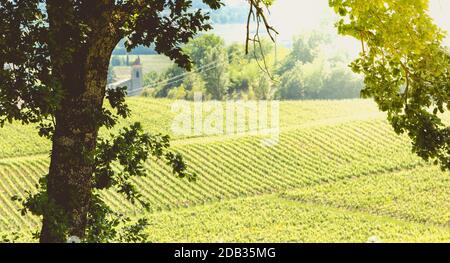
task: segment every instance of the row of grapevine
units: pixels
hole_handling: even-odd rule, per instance
[[[374,176],[367,176],[352,180],[339,181],[335,183],[318,185],[313,187],[297,189],[282,194],[285,198],[322,206],[336,207],[341,208],[362,211],[379,215],[384,215],[418,223],[433,224],[450,227],[450,180],[449,175],[439,170],[437,167],[426,167],[413,170],[390,173]]]
[[[397,136],[384,121],[372,121],[358,121],[335,125],[320,125],[298,129],[287,129],[281,133],[279,144],[273,147],[262,146],[260,137],[219,137],[202,142],[174,144],[174,149],[185,156],[192,170],[198,174],[198,182],[191,183],[174,177],[166,165],[153,161],[146,164],[148,177],[136,179],[135,183],[151,206],[152,211],[168,210],[224,200],[270,193],[327,183],[379,173],[402,170],[426,165],[411,152],[406,138]],[[48,157],[36,157],[18,158],[0,161],[0,196],[2,200],[0,230],[29,227],[34,226],[37,220],[30,217],[23,218],[18,211],[19,207],[8,198],[13,195],[24,195],[26,189],[32,188],[40,176],[45,174]],[[133,214],[142,213],[138,208],[134,208],[115,192],[109,191],[102,195],[110,205],[124,212]]]
[[[325,242],[367,242],[369,238],[374,237],[381,242],[448,242],[450,238],[450,232],[448,227],[444,227],[401,220],[387,216],[377,215],[372,211],[368,213],[356,210],[349,210],[294,201],[273,195],[266,195],[262,196],[237,199],[190,208],[147,215],[151,224],[147,231],[152,242],[179,242],[183,243],[196,242]],[[390,178],[396,178],[390,173]]]
[[[383,118],[383,114],[379,113],[373,103],[363,100],[348,100],[344,101],[325,101],[283,102],[280,106],[280,127],[284,128],[313,125],[317,123],[324,123],[332,121],[339,122],[346,119],[354,120],[372,118],[376,117]],[[175,101],[163,99],[135,98],[129,98],[127,102],[132,113],[131,117],[125,121],[121,121],[117,127],[112,131],[102,130],[100,135],[107,135],[110,133],[116,133],[119,128],[129,125],[134,122],[141,122],[145,130],[152,133],[158,133],[171,135],[172,139],[179,140],[186,139],[185,135],[172,134],[171,125],[176,113],[171,111],[171,106]],[[22,125],[16,123],[12,124],[6,124],[4,128],[0,128],[0,158],[6,158],[32,155],[37,154],[48,153],[50,149],[50,145],[49,141],[38,136],[36,127],[32,125]],[[358,114],[354,113],[354,108],[358,108]],[[190,106],[194,107],[191,101]]]

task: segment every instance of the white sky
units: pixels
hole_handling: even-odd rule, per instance
[[[333,11],[328,5],[328,0],[276,0],[275,4],[271,9],[271,13],[270,18],[271,22],[277,29],[280,33],[279,38],[280,41],[289,41],[296,35],[315,29],[317,29],[326,22],[328,28],[337,18],[336,14]],[[450,0],[430,0],[430,13],[438,26],[450,33]],[[240,4],[242,5],[245,0],[226,0],[227,4]],[[347,43],[343,45],[352,45],[352,39],[348,38],[342,38],[340,42]],[[448,37],[447,42],[450,47],[450,41]],[[235,32],[241,34],[244,32]]]

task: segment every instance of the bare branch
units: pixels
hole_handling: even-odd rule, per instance
[[[255,39],[257,34],[259,34],[259,30],[261,22],[263,23],[267,33],[273,42],[275,42],[275,34],[279,34],[277,30],[273,27],[272,27],[268,21],[268,20],[264,11],[264,7],[267,8],[269,7],[260,0],[248,0],[250,5],[250,10],[248,15],[247,26],[246,50],[247,55],[248,53],[248,46],[249,42]],[[253,15],[255,22],[256,20],[257,27],[257,31],[254,36],[253,39],[250,37],[250,30],[251,18]]]
[[[250,53],[249,52],[249,43],[253,41],[255,59],[260,69],[267,74],[273,81],[274,79],[267,65],[266,58],[262,47],[260,35],[260,30],[261,24],[263,24],[267,33],[272,41],[275,42],[275,35],[279,33],[269,23],[265,13],[263,9],[269,10],[267,5],[260,0],[248,0],[250,5],[247,21],[246,49],[246,54]],[[263,61],[263,65],[261,65],[256,54],[257,42],[261,53]],[[256,31],[251,38],[250,34],[252,18],[256,23]]]

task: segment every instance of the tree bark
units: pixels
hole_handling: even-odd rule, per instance
[[[78,98],[70,98],[65,102],[63,107],[58,111],[56,119],[57,124],[53,140],[53,144],[50,167],[47,185],[47,191],[50,208],[44,216],[41,234],[41,242],[65,242],[67,235],[72,236],[84,237],[87,221],[87,216],[92,189],[92,178],[93,168],[92,157],[95,149],[98,132],[96,125],[95,120],[89,112],[94,112],[101,109],[101,103],[97,99],[87,92]]]
[[[112,51],[119,40],[110,30],[110,17],[106,11],[94,16],[92,20],[87,22],[93,31],[86,43],[75,42],[79,39],[69,35],[74,24],[69,24],[65,19],[70,16],[63,12],[71,9],[67,5],[67,1],[54,0],[47,2],[51,31],[53,74],[58,74],[58,83],[62,92],[62,98],[55,115],[55,132],[53,136],[51,160],[47,183],[48,207],[44,213],[40,241],[44,243],[53,243],[66,242],[68,236],[84,237],[88,222],[88,214],[93,188],[94,155],[100,126],[99,121],[102,111],[106,87],[109,62]]]
[[[94,164],[93,160],[99,128],[98,118],[101,113],[105,91],[108,62],[97,68],[86,67],[91,73],[87,74],[86,81],[78,86],[83,92],[65,97],[56,113],[56,125],[54,134],[50,167],[47,184],[47,190],[50,207],[49,212],[44,215],[41,237],[41,242],[65,242],[67,229],[70,236],[84,237],[92,191],[92,185]],[[69,87],[78,84],[74,83],[66,83]]]
[[[93,186],[94,156],[99,128],[99,117],[102,111],[105,92],[107,71],[109,59],[109,55],[100,63],[96,63],[95,67],[87,66],[86,79],[84,83],[79,84],[78,88],[83,91],[79,94],[72,94],[65,97],[56,113],[56,124],[52,148],[51,160],[47,184],[47,191],[50,208],[48,213],[44,215],[40,242],[65,242],[68,235],[83,238],[85,234],[87,219]],[[64,83],[64,90],[70,90],[77,83]]]

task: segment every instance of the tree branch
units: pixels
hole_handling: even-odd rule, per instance
[[[246,50],[246,54],[248,54],[248,44],[250,41],[254,41],[259,33],[259,28],[262,21],[263,23],[267,33],[273,42],[275,42],[275,39],[274,34],[279,34],[277,30],[273,27],[269,23],[263,8],[264,6],[267,7],[267,5],[260,0],[248,0],[250,5],[250,9],[248,17],[247,26]],[[254,37],[250,39],[250,29],[251,17],[254,16],[254,20],[256,20],[257,28],[257,32],[256,32]]]

